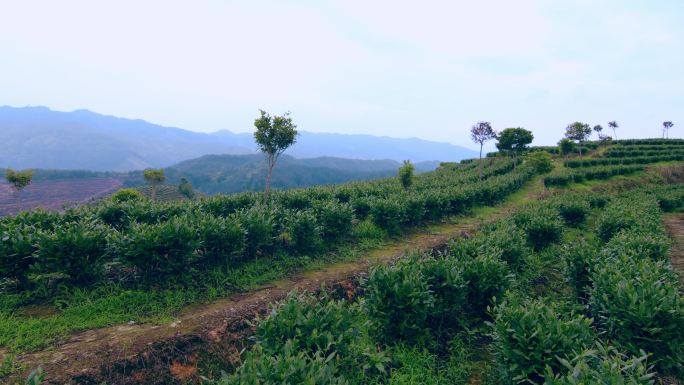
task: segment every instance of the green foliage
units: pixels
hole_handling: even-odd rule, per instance
[[[591,133],[592,129],[588,124],[580,122],[575,122],[570,124],[566,127],[565,138],[579,142],[581,148],[582,143],[586,140]],[[582,154],[580,149],[580,151],[580,157]]]
[[[146,169],[143,173],[144,178],[146,182],[152,185],[158,185],[164,182],[166,178],[165,179],[164,170],[162,169]]]
[[[269,250],[273,245],[275,234],[275,220],[273,211],[267,207],[257,205],[247,209],[244,209],[233,215],[233,217],[241,226],[246,232],[246,257],[255,258]]]
[[[525,161],[531,166],[535,172],[539,174],[543,174],[549,172],[553,169],[553,165],[551,155],[545,152],[532,152],[526,156]]]
[[[372,219],[375,225],[386,230],[389,234],[394,234],[399,232],[401,224],[403,221],[403,203],[392,199],[377,199],[372,202],[370,213]]]
[[[404,189],[409,189],[413,183],[415,167],[409,160],[404,160],[402,167],[398,171],[398,177]]]
[[[401,261],[393,266],[379,266],[371,271],[365,287],[366,306],[370,318],[375,324],[382,339],[387,342],[398,340],[415,341],[426,336],[428,319],[436,302],[428,281],[418,265],[415,261]]]
[[[351,232],[354,215],[352,206],[347,203],[341,203],[334,201],[320,201],[313,205],[317,220],[320,225],[322,230],[323,238],[328,242],[334,242],[345,239]]]
[[[548,372],[556,374],[563,372],[563,366],[559,359],[570,360],[593,344],[594,336],[591,326],[591,319],[560,308],[556,305],[544,303],[540,301],[525,301],[519,302],[515,300],[503,303],[495,308],[492,334],[498,364],[502,366],[504,377],[511,383],[529,382],[535,384],[541,384]]]
[[[180,182],[178,186],[178,190],[180,193],[182,195],[189,199],[193,199],[195,196],[195,192],[191,183],[185,178],[181,178]]]
[[[266,197],[267,199],[270,189],[272,170],[275,165],[278,158],[284,151],[295,143],[298,135],[296,128],[288,112],[280,116],[272,116],[260,109],[260,116],[253,122],[256,129],[254,136],[255,141],[260,151],[266,155],[268,166],[268,171],[266,183]]]
[[[11,169],[5,169],[5,178],[17,191],[21,191],[30,184],[33,178],[33,170],[16,171]]]
[[[591,291],[590,308],[602,332],[623,350],[635,355],[640,355],[642,350],[652,354],[653,361],[658,369],[665,373],[681,374],[684,363],[684,299],[680,293],[681,287],[674,272],[661,261],[656,262],[647,258],[620,257],[604,259],[592,272],[593,287]]]
[[[600,251],[598,246],[583,240],[579,242],[570,244],[563,247],[561,254],[566,263],[565,274],[566,278],[577,294],[582,300],[587,299],[588,291],[591,287],[591,272],[596,263]]]
[[[590,203],[584,196],[564,196],[558,200],[557,206],[559,213],[567,225],[571,227],[577,227],[584,223],[590,212]]]
[[[471,316],[478,319],[482,319],[487,318],[488,308],[494,304],[495,298],[502,298],[504,293],[510,286],[512,282],[512,277],[506,263],[499,258],[499,255],[491,254],[480,254],[473,258],[459,260],[463,267],[463,278],[467,285],[467,304],[466,309]]]
[[[520,210],[513,215],[513,220],[515,224],[524,230],[529,244],[534,250],[538,251],[554,243],[558,242],[562,239],[563,229],[563,224],[558,210],[549,205],[541,204],[536,204]]]
[[[216,385],[269,385],[282,384],[323,385],[344,385],[348,383],[335,365],[335,356],[324,357],[320,353],[310,356],[295,349],[291,341],[287,341],[282,353],[272,356],[266,355],[259,346],[247,353],[243,360],[243,364],[234,375],[223,374],[222,378],[212,383]]]
[[[119,190],[112,195],[111,200],[116,203],[122,203],[132,201],[136,201],[141,200],[143,196],[138,190],[131,188],[125,188]]]
[[[33,271],[39,274],[62,273],[68,276],[71,281],[77,284],[91,283],[97,280],[101,274],[105,257],[108,251],[107,246],[108,237],[112,234],[111,229],[95,219],[82,219],[76,222],[65,222],[53,230],[39,233],[37,242],[36,265],[32,267]]]
[[[190,270],[198,258],[196,251],[200,245],[197,228],[192,225],[192,217],[176,217],[155,225],[133,223],[127,231],[117,236],[113,243],[113,248],[116,255],[129,264],[139,269],[143,277],[149,281],[157,281],[161,278],[165,278],[182,275]]]
[[[234,218],[229,218],[217,217],[210,215],[204,215],[197,221],[198,234],[201,244],[200,250],[202,255],[202,261],[209,266],[221,264],[226,265],[233,263],[241,258],[245,252],[246,242],[246,232]]]
[[[655,383],[654,374],[647,363],[647,355],[643,354],[637,357],[630,357],[622,354],[613,347],[603,345],[597,342],[595,348],[584,351],[571,360],[559,359],[565,370],[564,374],[555,374],[548,366],[544,385],[579,385],[592,384],[615,385],[651,385]]]
[[[638,194],[627,198],[617,199],[610,202],[597,220],[597,234],[602,241],[606,242],[623,230],[640,230],[658,232],[662,227],[659,206],[654,196]]]
[[[378,227],[371,221],[371,220],[367,219],[360,222],[353,226],[352,233],[353,238],[358,240],[362,242],[366,241],[370,241],[377,242],[382,241],[387,235],[386,231]]]
[[[639,259],[642,258],[649,258],[655,261],[665,261],[669,252],[670,241],[667,236],[656,231],[645,231],[644,230],[623,230],[609,240],[602,251],[605,256],[618,257],[622,257],[627,256]]]
[[[315,213],[311,210],[302,210],[300,211],[293,211],[284,217],[281,232],[279,235],[279,239],[292,247],[294,253],[317,253],[321,251],[323,247],[322,228],[317,221]]]
[[[496,147],[501,151],[512,155],[516,155],[524,151],[533,140],[533,136],[531,132],[519,127],[517,128],[506,128],[498,134]]]

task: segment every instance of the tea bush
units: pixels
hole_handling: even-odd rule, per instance
[[[563,231],[563,224],[558,211],[549,205],[545,204],[537,204],[528,207],[517,212],[513,216],[513,220],[515,224],[524,230],[529,244],[534,250],[538,251],[554,243],[558,242],[562,239]]]
[[[615,385],[653,385],[655,374],[647,362],[648,356],[644,354],[636,357],[632,357],[622,354],[613,347],[605,346],[597,342],[594,348],[584,351],[571,360],[559,359],[565,370],[562,374],[553,373],[552,369],[548,366],[544,385],[579,385],[592,384]]]
[[[176,217],[156,225],[133,223],[129,230],[117,236],[113,243],[113,252],[125,262],[139,269],[143,277],[148,281],[156,281],[162,278],[167,278],[174,275],[179,276],[190,271],[198,258],[196,251],[201,245],[196,227],[192,225],[192,219],[185,217]]]
[[[617,258],[607,258],[600,263],[592,273],[593,288],[590,293],[590,309],[602,331],[621,348],[634,355],[639,355],[641,350],[653,354],[654,363],[658,369],[666,373],[681,372],[684,367],[684,299],[680,294],[681,287],[674,272],[662,261],[655,262],[650,259],[625,256]]]
[[[201,241],[201,249],[203,262],[209,266],[221,264],[226,265],[233,263],[241,258],[245,251],[246,233],[239,224],[232,218],[216,217],[207,213],[197,220],[198,234]]]
[[[667,256],[669,252],[670,240],[666,235],[657,233],[657,229],[650,229],[656,231],[632,230],[623,230],[609,240],[603,249],[603,254],[607,256],[614,257],[630,256],[637,259],[642,258],[649,258],[655,261],[661,260],[662,261],[667,260]]]
[[[493,298],[501,298],[506,290],[511,285],[513,277],[510,272],[507,263],[500,259],[500,254],[479,254],[473,258],[467,258],[459,260],[463,267],[463,278],[467,285],[467,304],[466,308],[471,317],[478,319],[486,318],[487,310],[493,303]]]
[[[660,217],[661,214],[658,203],[652,195],[640,194],[636,194],[628,197],[623,197],[613,200],[606,206],[605,210],[599,217],[597,221],[597,234],[602,241],[606,242],[623,230],[639,230],[659,232],[663,227]]]
[[[566,263],[564,274],[567,280],[581,299],[586,299],[588,295],[588,291],[591,286],[591,274],[592,270],[597,263],[597,259],[600,253],[600,247],[592,243],[582,240],[582,241],[564,246],[562,250],[561,254]]]
[[[120,203],[139,200],[143,198],[143,195],[138,190],[131,188],[125,188],[119,190],[112,195],[111,200],[116,203]]]
[[[573,227],[577,227],[585,222],[586,219],[590,212],[590,204],[583,196],[569,196],[561,197],[556,205],[561,216],[567,225]]]
[[[365,301],[370,319],[374,322],[379,334],[384,341],[389,342],[400,340],[414,341],[426,335],[428,319],[434,309],[435,299],[431,291],[430,286],[418,263],[409,260],[400,262],[393,266],[379,266],[371,271],[365,287]]]
[[[71,281],[78,284],[92,283],[101,275],[108,244],[107,240],[112,233],[111,229],[96,219],[83,219],[77,222],[69,222],[57,227],[52,231],[46,231],[39,233],[37,241],[36,264],[31,270],[39,274],[56,273],[62,273],[68,276]]]
[[[497,362],[502,367],[503,375],[510,383],[528,382],[535,384],[542,384],[548,370],[556,375],[564,370],[559,359],[569,360],[592,345],[595,337],[591,327],[591,320],[583,316],[557,309],[552,305],[537,301],[518,301],[500,303],[495,309],[492,335]]]
[[[342,203],[331,201],[326,202],[320,202],[314,205],[314,209],[318,223],[322,231],[322,235],[325,240],[329,242],[334,242],[344,239],[350,234],[352,227],[352,223],[354,215],[352,206],[346,203]]]
[[[270,208],[257,205],[247,209],[243,209],[230,216],[239,223],[246,233],[246,243],[245,258],[255,258],[266,252],[272,247],[275,237],[276,218],[274,210]]]

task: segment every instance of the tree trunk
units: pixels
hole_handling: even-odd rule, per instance
[[[268,171],[266,183],[265,196],[264,198],[267,203],[268,199],[270,193],[270,189],[272,173],[273,168],[275,163],[272,157],[269,157],[268,164]]]
[[[582,158],[582,143],[580,140],[578,148],[579,152],[579,157]]]
[[[616,131],[613,127],[614,137],[615,138],[613,139],[618,140],[616,135]]]
[[[152,187],[151,192],[153,202],[154,201],[156,201],[157,189],[157,185],[154,184],[150,187]]]
[[[483,143],[481,143],[481,145],[479,157],[479,180],[481,181],[483,177],[483,168],[482,155]]]

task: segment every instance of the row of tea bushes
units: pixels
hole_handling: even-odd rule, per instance
[[[675,161],[680,161],[684,160],[684,153],[677,155],[667,155],[647,156],[616,158],[595,158],[580,160],[569,160],[564,162],[565,167],[572,168],[581,168],[598,166],[615,165],[649,164],[653,163]]]
[[[55,278],[55,274],[64,277],[68,284],[82,286],[100,281],[108,267],[121,265],[125,268],[134,268],[144,283],[157,285],[183,281],[182,277],[200,277],[203,271],[217,267],[237,265],[251,259],[286,255],[313,255],[329,250],[342,240],[359,241],[364,232],[352,232],[354,221],[360,221],[366,233],[398,233],[401,228],[463,212],[474,206],[495,203],[521,187],[532,177],[532,172],[523,166],[514,171],[511,161],[496,161],[487,167],[489,175],[482,181],[471,181],[477,170],[465,165],[466,171],[439,171],[421,177],[412,191],[386,186],[385,190],[377,189],[389,181],[360,183],[334,188],[318,188],[278,193],[270,204],[261,203],[258,194],[245,194],[201,200],[197,203],[154,203],[146,201],[115,202],[67,211],[63,214],[39,212],[28,213],[0,220],[0,274],[17,282],[22,289],[30,289],[32,278]]]
[[[684,153],[684,147],[674,150],[666,150],[662,149],[652,150],[645,150],[637,149],[629,147],[613,147],[606,150],[603,154],[604,157],[609,158],[622,158],[645,157],[658,157],[656,156],[668,157],[666,156],[673,157],[682,156]]]
[[[644,166],[640,165],[634,165],[628,166],[619,165],[615,166],[604,166],[583,168],[557,171],[550,174],[544,177],[544,182],[546,186],[565,186],[571,183],[580,183],[592,180],[604,180],[619,175],[629,175],[644,170]]]
[[[591,195],[571,195],[529,205],[498,222],[484,226],[475,236],[454,242],[444,255],[414,256],[391,265],[374,268],[362,288],[363,298],[355,303],[308,296],[293,295],[273,308],[269,317],[256,323],[255,346],[244,354],[243,365],[231,374],[225,374],[215,384],[280,383],[352,384],[378,383],[406,384],[406,370],[418,370],[420,377],[408,377],[424,383],[432,383],[434,371],[443,370],[458,374],[445,383],[466,381],[469,376],[469,363],[448,358],[454,351],[443,346],[456,344],[466,330],[477,330],[489,321],[498,372],[494,375],[503,383],[563,384],[598,383],[633,384],[653,384],[653,374],[644,354],[626,355],[615,347],[602,343],[599,331],[580,305],[519,297],[505,291],[516,286],[517,276],[535,265],[526,265],[541,253],[552,252],[560,238],[550,233],[563,233],[565,226],[582,226],[591,209],[605,206],[605,200]],[[403,360],[405,349],[429,350],[436,349],[445,355],[448,368],[440,369],[436,362],[409,363]]]

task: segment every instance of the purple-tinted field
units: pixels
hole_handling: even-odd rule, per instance
[[[25,210],[37,208],[43,208],[53,210],[60,210],[66,205],[80,204],[112,193],[122,187],[122,181],[115,178],[89,178],[87,179],[73,179],[38,181],[34,182],[23,190],[18,196],[8,183],[0,182],[0,216],[12,214]]]

